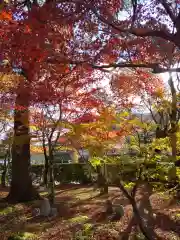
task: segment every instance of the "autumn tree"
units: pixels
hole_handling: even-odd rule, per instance
[[[90,158],[89,161],[90,164],[95,166],[97,173],[98,179],[97,177],[97,182],[102,194],[109,192],[108,191],[107,171],[106,164],[106,158],[109,151],[113,149],[116,145],[121,143],[123,139],[130,131],[131,126],[129,126],[128,121],[125,117],[127,113],[123,112],[119,114],[117,114],[114,108],[101,105],[97,110],[95,115],[85,115],[86,118],[79,119],[75,123],[71,123],[71,127],[69,132],[67,132],[66,136],[75,148],[84,149],[88,150]]]
[[[1,52],[2,63],[1,68],[1,73],[11,73],[16,72],[19,79],[17,84],[13,85],[9,88],[9,92],[14,98],[12,105],[14,112],[14,140],[12,150],[12,181],[10,191],[7,199],[11,201],[25,201],[38,197],[32,186],[31,178],[29,173],[30,163],[30,142],[29,119],[29,107],[37,103],[46,103],[51,97],[51,104],[53,99],[56,99],[57,89],[59,80],[71,68],[69,64],[66,64],[66,55],[70,56],[71,52],[70,39],[72,35],[72,21],[63,18],[65,13],[65,8],[59,9],[52,5],[51,3],[45,2],[43,6],[39,6],[35,3],[31,4],[27,11],[24,10],[24,6],[16,7],[10,4],[1,9]],[[61,54],[61,64],[53,65],[48,60],[56,54],[60,56],[59,51]]]
[[[74,71],[73,68],[71,73],[67,74],[66,79],[64,79],[55,100],[51,103],[51,99],[49,100],[49,104],[41,105],[37,109],[32,115],[32,124],[35,129],[34,133],[41,139],[38,139],[42,142],[45,160],[44,179],[44,184],[46,185],[51,184],[52,193],[54,188],[54,182],[53,176],[54,156],[56,151],[61,148],[60,142],[60,138],[69,130],[70,123],[75,121],[79,121],[84,114],[91,113],[92,109],[96,109],[100,103],[100,102],[93,97],[93,94],[95,94],[96,90],[95,88],[90,88],[89,82],[84,77],[83,79],[77,68]],[[89,90],[84,90],[89,87]],[[72,146],[73,149],[73,143]]]
[[[152,0],[150,1],[125,1],[124,3],[128,2],[127,6],[120,1],[107,1],[105,0],[98,4],[94,0],[90,3],[82,1],[78,1],[79,11],[86,12],[86,16],[79,19],[79,30],[76,35],[77,42],[82,44],[78,45],[81,50],[82,54],[74,57],[74,61],[80,64],[85,64],[99,70],[106,71],[111,71],[115,69],[120,69],[124,68],[133,69],[137,72],[146,70],[148,74],[151,72],[155,74],[159,73],[170,72],[168,83],[171,95],[171,104],[170,129],[169,131],[172,144],[172,154],[175,162],[176,160],[177,145],[176,136],[178,128],[176,121],[178,112],[177,105],[177,98],[178,92],[175,86],[175,82],[171,73],[180,71],[178,66],[179,60],[179,50],[180,16],[179,4],[165,0],[161,1]],[[132,77],[131,87],[135,89],[141,86]],[[89,54],[84,56],[83,53],[89,51]],[[125,82],[125,78],[121,76],[121,80]],[[150,83],[145,82],[147,87]],[[150,79],[144,75],[145,79]]]

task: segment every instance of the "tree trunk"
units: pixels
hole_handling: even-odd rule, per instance
[[[7,168],[7,164],[8,150],[5,156],[3,167],[3,171],[1,177],[1,185],[4,189],[6,186],[6,178]]]
[[[170,120],[171,124],[171,132],[170,137],[172,153],[172,160],[175,164],[177,157],[177,138],[176,133],[178,128],[177,117],[177,95],[173,80],[172,75],[171,73],[168,81],[170,88],[172,97],[171,108]],[[176,167],[175,165],[170,171],[169,176],[169,180],[175,182],[177,178]]]
[[[45,137],[44,132],[43,130],[43,149],[45,161],[44,166],[43,178],[43,182],[46,187],[48,186],[48,179],[49,165],[49,161],[46,149],[45,141]]]
[[[173,161],[175,165],[170,171],[168,175],[169,179],[172,183],[174,183],[176,182],[178,178],[177,175],[177,171],[176,167],[177,163],[176,164],[177,156],[177,134],[176,136],[178,129],[178,124],[177,115],[178,111],[177,106],[177,92],[173,81],[172,74],[170,74],[168,83],[169,83],[170,88],[172,97],[171,108],[170,120],[171,124],[171,132],[170,136],[172,152],[172,161]],[[179,199],[180,194],[178,189],[177,192],[177,196]]]
[[[147,225],[146,227],[144,223],[144,222],[140,214],[139,213],[138,207],[137,206],[135,200],[133,202],[131,199],[131,204],[133,208],[133,211],[138,223],[138,225],[141,231],[147,240],[153,240],[154,238],[150,232]]]
[[[54,176],[54,162],[53,155],[51,151],[51,147],[50,147],[49,162],[49,190],[50,194],[49,195],[49,199],[52,206],[54,203],[55,195]]]
[[[1,177],[1,185],[4,189],[6,186],[6,170],[3,170]]]
[[[24,84],[22,89],[20,85],[19,92],[16,98],[16,104],[14,114],[14,137],[12,147],[12,178],[9,195],[7,197],[8,202],[21,202],[30,201],[39,198],[38,194],[35,190],[32,185],[32,180],[30,174],[30,145],[29,122],[29,108],[28,110],[29,104],[28,92],[25,87],[25,83]],[[21,80],[20,82],[26,82],[22,80]]]
[[[102,193],[104,194],[108,194],[108,185],[107,181],[108,177],[107,170],[107,166],[104,162],[103,167],[103,175],[102,173],[103,177],[102,175],[103,181],[103,189]]]
[[[175,164],[176,163],[177,153],[177,141],[176,132],[175,132],[171,134],[170,138],[171,142],[172,154],[172,160]],[[177,179],[176,166],[175,166],[171,168],[168,174],[168,180],[173,183],[174,181],[175,183]]]
[[[105,183],[104,183],[102,188],[101,189],[100,193],[103,194],[108,194],[108,185]]]
[[[139,227],[141,231],[147,240],[150,240],[157,239],[157,236],[156,239],[153,235],[155,234],[150,231],[149,230],[148,226],[146,226],[142,217],[141,216],[138,208],[137,205],[135,198],[135,195],[134,197],[129,193],[128,192],[124,187],[122,183],[120,183],[119,186],[120,190],[122,191],[129,201],[132,206],[134,215],[137,221]]]
[[[48,157],[45,157],[44,171],[43,174],[43,182],[46,187],[48,184],[48,179],[49,165]]]
[[[100,194],[108,194],[108,185],[106,181],[106,179],[104,175],[103,173],[102,175],[102,166],[97,166],[98,180],[97,179],[98,188],[100,188]],[[103,164],[103,171],[105,174],[105,167]]]

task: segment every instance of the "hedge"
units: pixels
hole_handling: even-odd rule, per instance
[[[54,177],[55,181],[63,183],[66,183],[77,182],[85,184],[87,183],[91,183],[97,179],[97,170],[88,164],[84,163],[70,163],[68,164],[55,164],[54,167]],[[131,166],[125,167],[119,164],[120,165],[114,164],[107,164],[106,167],[107,178],[109,183],[113,184],[117,178],[117,177],[120,173],[124,181],[130,181],[136,178],[136,166]],[[42,165],[32,165],[31,170],[32,173],[36,174],[36,177],[39,178],[41,177],[43,172],[44,166]]]
[[[87,164],[69,163],[67,164],[55,164],[54,167],[54,177],[55,181],[63,183],[78,182],[85,184],[87,183],[91,183],[92,181],[91,175],[90,172],[90,166]],[[43,165],[32,165],[31,168],[31,172],[37,175],[35,176],[39,178],[42,176],[42,175],[44,167]]]
[[[84,184],[90,183],[94,182],[97,178],[97,173],[96,169],[91,166],[90,164],[86,163],[68,163],[66,164],[55,164],[54,167],[54,177],[55,181],[62,183],[67,183],[78,182]],[[137,168],[137,164],[128,164],[124,165],[120,164],[106,164],[106,177],[108,181],[108,183],[112,184],[116,181],[117,177],[120,173],[121,179],[125,181],[132,181],[136,179]],[[38,180],[42,179],[44,167],[44,165],[32,165],[31,167],[31,171],[32,175],[34,172],[34,178]],[[146,169],[147,167],[149,174],[152,170],[154,173],[156,169],[157,171],[157,166],[155,163],[151,163],[146,166]],[[161,178],[164,178],[166,174],[162,168],[162,170],[158,169],[159,175],[160,173]]]

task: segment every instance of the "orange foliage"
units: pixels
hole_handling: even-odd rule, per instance
[[[112,80],[111,83],[112,89],[115,94],[120,98],[119,100],[122,104],[125,100],[126,101],[128,102],[128,98],[131,97],[141,97],[145,95],[145,94],[152,95],[160,88],[162,92],[163,91],[163,87],[164,85],[162,79],[161,79],[157,76],[153,75],[152,73],[137,69],[136,71],[128,72],[123,72],[115,75]]]
[[[9,11],[9,12],[3,10],[3,11],[0,12],[0,20],[6,20],[11,21],[12,19],[12,12]]]

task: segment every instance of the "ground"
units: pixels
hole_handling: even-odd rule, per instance
[[[138,239],[144,239],[140,235],[137,234],[136,221],[132,217],[132,209],[128,201],[123,195],[118,188],[110,188],[109,195],[105,196],[100,196],[98,191],[96,191],[91,187],[76,185],[60,186],[56,188],[56,205],[58,209],[58,216],[55,218],[32,217],[32,209],[38,205],[38,202],[24,204],[8,205],[0,202],[0,240],[7,240],[8,236],[19,232],[24,233],[25,237],[20,239],[61,240],[87,240],[87,239],[91,240],[95,239],[99,240],[108,239],[135,239],[135,234],[140,237]],[[146,191],[142,185],[137,194],[137,200],[140,208],[145,220],[150,224],[149,214],[151,211],[153,219],[155,232],[162,240],[173,240],[180,239],[180,204],[176,201],[172,201],[172,200],[168,193],[153,193]],[[116,203],[123,204],[125,213],[121,220],[114,222],[110,222],[104,212],[105,208],[105,202],[109,197]],[[0,197],[6,196],[8,189],[1,189],[0,193]],[[151,195],[149,203],[148,199],[148,194]]]

